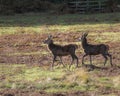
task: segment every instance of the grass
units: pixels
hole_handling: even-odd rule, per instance
[[[114,87],[118,89],[120,89],[120,76],[116,76],[112,78]]]
[[[83,68],[81,68],[75,69],[73,65],[70,71],[65,68],[59,67],[55,67],[55,71],[50,71],[48,66],[44,66],[40,67],[36,66],[29,66],[22,64],[0,64],[0,90],[7,89],[27,89],[32,88],[36,90],[43,90],[47,92],[56,92],[77,91],[99,91],[99,88],[112,89],[120,89],[120,76],[95,76],[101,71],[99,70],[95,70],[91,72],[89,72]],[[1,16],[0,19],[0,34],[1,36],[5,35],[14,34],[34,34],[39,33],[37,34],[52,33],[58,33],[74,32],[78,33],[79,32],[83,33],[84,32],[88,32],[92,34],[89,34],[88,39],[92,38],[91,43],[95,42],[98,43],[106,43],[108,42],[115,43],[120,41],[120,27],[119,29],[120,23],[120,13],[98,14],[91,14],[85,15],[77,14],[55,15],[49,15],[46,13],[42,13],[40,14],[27,14],[11,16]],[[18,56],[41,55],[47,55],[51,53],[44,51],[41,52],[39,51],[34,51],[24,52],[20,51],[16,50],[18,51],[9,52],[3,55],[5,55],[10,57],[14,56]],[[19,45],[19,41],[12,45],[15,47]],[[29,46],[34,46],[34,43],[30,42]],[[81,52],[82,54],[83,50],[78,49],[77,52]],[[68,44],[64,40],[63,44]],[[117,47],[118,49],[116,49],[119,54],[119,52],[119,48]],[[89,64],[89,60],[85,62]],[[58,42],[54,42],[58,44],[60,43]],[[94,61],[95,64],[98,61]],[[79,45],[81,44],[77,43],[75,43]],[[98,65],[102,66],[101,64]],[[43,46],[45,45],[40,45]],[[110,50],[113,51],[115,50]]]
[[[43,68],[42,68],[35,66],[33,67],[25,65],[19,64],[14,64],[10,65],[0,64],[0,78],[4,78],[0,83],[0,90],[7,89],[24,89],[33,88],[36,90],[43,90],[47,92],[64,92],[81,90],[82,91],[94,91],[98,89],[99,87],[112,88],[118,88],[118,86],[113,86],[114,83],[113,82],[118,82],[117,84],[120,82],[118,81],[114,81],[117,79],[115,78],[105,77],[93,78],[91,74],[91,72],[87,72],[87,71],[81,68],[72,70],[73,71],[68,70],[65,68],[57,68],[53,71],[50,71],[47,66]],[[95,72],[94,73],[95,75]]]
[[[101,16],[100,14],[84,15],[74,14],[76,15],[70,14],[62,15],[58,16],[56,15],[52,15],[46,16],[49,14],[45,13],[47,14],[26,14],[22,15],[8,16],[1,16],[0,19],[0,32],[1,36],[3,34],[26,33],[38,33],[61,32],[77,32],[90,31],[94,32],[95,31],[101,31],[112,28],[115,29],[117,25],[118,26],[120,25],[119,20],[120,22],[120,13],[102,14]]]
[[[41,51],[37,51],[35,52],[21,52],[9,53],[5,55],[10,56],[20,56],[25,55],[23,56],[36,55],[40,55],[38,54],[44,55],[48,55],[48,52],[44,51],[40,52]]]
[[[30,81],[34,81],[40,78],[43,78],[44,81],[44,78],[50,78],[48,77],[54,78],[55,75],[59,77],[59,76],[63,75],[61,74],[61,70],[58,70],[58,73],[52,72],[51,73],[48,69],[44,70],[43,69],[38,67],[32,68],[33,67],[28,67],[25,65],[20,65],[22,66],[17,65],[19,66],[15,65],[11,66],[13,65],[7,65],[8,67],[7,69],[6,65],[1,65],[2,70],[1,68],[2,73],[1,71],[2,74],[0,75],[7,75],[8,78],[5,80],[10,80],[12,83],[12,77],[11,77],[14,73],[15,71],[16,75],[14,75],[15,80],[14,78],[13,82],[14,80],[19,81],[23,81],[21,80],[25,81],[24,80],[29,82]],[[8,71],[3,71],[6,70]]]
[[[49,15],[49,17],[47,13],[42,13],[40,14],[27,14],[11,16],[1,16],[0,19],[0,35],[11,34],[21,34],[25,33],[30,34],[30,33],[34,34],[37,33],[41,34],[45,33],[62,32],[62,33],[69,32],[81,32],[81,33],[85,32],[89,32],[92,34],[90,35],[95,35],[100,34],[93,40],[98,43],[105,42],[113,42],[120,41],[120,37],[118,37],[120,29],[117,27],[120,26],[120,13],[98,14],[85,15],[75,14],[57,15]],[[117,34],[116,33],[112,33],[112,32],[117,32]],[[110,35],[109,32],[111,32],[111,33]],[[103,32],[105,33],[100,33]],[[117,36],[117,39],[116,37]]]

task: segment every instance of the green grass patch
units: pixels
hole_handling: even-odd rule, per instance
[[[33,66],[29,66],[18,64],[17,66],[16,64],[10,65],[4,64],[0,64],[0,77],[2,81],[0,83],[0,90],[7,89],[24,89],[33,88],[36,90],[43,90],[47,92],[60,92],[77,91],[96,91],[100,88],[98,87],[103,87],[109,89],[114,88],[119,89],[119,86],[115,85],[117,81],[117,84],[119,84],[119,82],[118,78],[104,77],[97,77],[93,78],[93,73],[94,75],[96,71],[91,72],[87,72],[86,70],[82,68],[76,69],[75,70],[73,66],[71,70],[66,70],[68,69],[64,68],[59,67],[58,69],[56,66],[54,71],[50,71],[48,67],[46,66],[39,68],[41,67]]]
[[[119,20],[120,22],[120,13],[96,14],[87,15],[75,14],[70,14],[55,16],[57,15],[51,15],[47,13],[43,14],[30,14],[32,15],[26,14],[10,16],[1,16],[0,19],[0,32],[1,36],[3,34],[27,33],[42,33],[59,32],[82,32],[91,31],[93,32],[107,30],[107,29],[111,30],[115,30],[117,26],[119,26],[120,25]]]

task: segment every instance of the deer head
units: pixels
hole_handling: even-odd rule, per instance
[[[87,37],[88,33],[84,33],[83,32],[82,37],[78,38],[78,41],[82,41]]]
[[[87,37],[88,33],[84,33],[83,36],[86,37]]]
[[[52,36],[53,35],[49,35],[47,39],[44,41],[43,40],[44,44],[49,44],[53,43]]]

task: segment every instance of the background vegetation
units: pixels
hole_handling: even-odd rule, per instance
[[[71,0],[0,0],[0,14],[9,15],[11,15],[15,13],[19,13],[32,12],[38,12],[45,11],[56,10],[57,7],[58,9],[64,6],[64,3],[66,3],[70,1],[73,1]],[[108,0],[108,1],[107,3],[109,8],[115,7],[115,3],[116,4],[120,3],[120,1],[118,0]]]

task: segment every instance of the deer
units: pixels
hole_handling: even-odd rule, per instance
[[[108,59],[109,56],[110,60],[111,68],[113,66],[112,61],[112,56],[113,55],[109,54],[108,50],[109,52],[109,46],[104,44],[98,44],[96,45],[90,44],[87,42],[87,38],[86,38],[88,35],[88,33],[85,33],[81,35],[83,36],[81,37],[77,40],[81,41],[82,47],[84,49],[84,53],[85,53],[82,58],[82,65],[84,65],[84,57],[88,56],[89,54],[90,59],[90,63],[92,66],[92,60],[91,56],[93,55],[97,55],[101,54],[104,58],[105,59],[104,63],[104,67]]]
[[[63,45],[54,44],[54,42],[52,38],[53,38],[52,35],[49,35],[47,39],[43,41],[45,45],[46,44],[47,44],[49,49],[53,55],[53,63],[51,65],[51,69],[53,69],[54,65],[55,60],[56,62],[56,57],[58,56],[60,58],[61,62],[63,65],[64,66],[63,62],[62,61],[62,57],[65,56],[69,55],[73,58],[72,59],[71,63],[69,67],[70,68],[76,58],[76,67],[78,67],[78,58],[75,53],[75,52],[78,47],[76,44],[70,44],[62,46]]]

